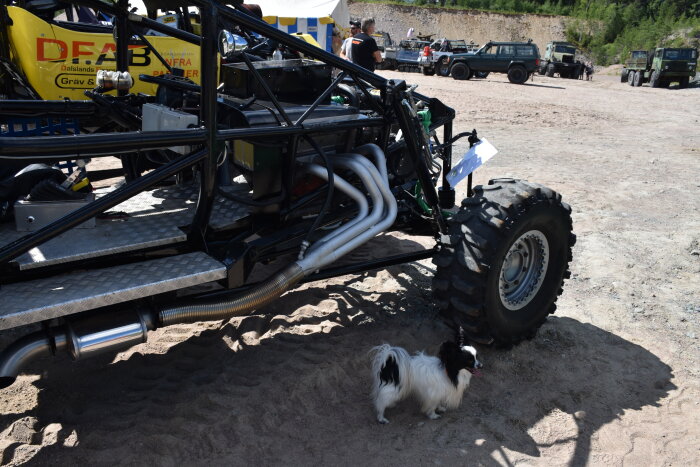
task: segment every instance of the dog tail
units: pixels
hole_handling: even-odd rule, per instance
[[[388,344],[384,344],[373,348],[370,352],[372,355],[372,369],[375,390],[384,385],[388,385],[392,384],[398,387],[402,383],[408,383],[404,380],[410,375],[408,368],[410,357],[407,351],[399,347],[394,347]]]

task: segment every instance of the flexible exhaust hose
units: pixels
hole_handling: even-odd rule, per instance
[[[165,326],[178,323],[190,323],[194,322],[226,319],[237,316],[242,316],[271,302],[303,278],[305,273],[297,263],[292,263],[257,288],[241,296],[227,301],[215,303],[167,308],[160,311],[159,318],[161,325]]]

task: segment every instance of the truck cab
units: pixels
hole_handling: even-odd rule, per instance
[[[547,44],[543,58],[538,69],[539,74],[552,77],[556,74],[563,78],[578,79],[583,71],[583,64],[575,60],[577,50],[575,46],[567,42],[557,41],[553,41]]]

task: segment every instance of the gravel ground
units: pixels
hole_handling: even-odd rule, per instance
[[[258,315],[229,322],[175,326],[151,333],[149,342],[115,356],[82,362],[40,362],[11,387],[0,391],[0,446],[3,463],[71,464],[348,465],[697,465],[700,461],[700,350],[700,90],[631,88],[614,77],[596,75],[591,82],[538,77],[522,86],[509,84],[503,74],[467,81],[383,71],[386,76],[420,84],[419,91],[440,98],[459,112],[454,131],[476,129],[501,151],[474,175],[476,184],[501,175],[536,181],[557,190],[572,207],[576,236],[571,280],[567,281],[556,312],[533,339],[509,350],[478,348],[485,365],[483,377],[473,380],[461,407],[432,422],[423,417],[411,402],[388,411],[389,426],[376,424],[368,398],[369,379],[367,350],[384,342],[433,353],[450,332],[437,318],[429,287],[434,266],[428,261],[308,284],[285,295]],[[397,234],[381,237],[356,254],[363,257],[431,245],[431,239]]]

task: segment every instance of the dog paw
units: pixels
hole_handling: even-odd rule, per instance
[[[389,422],[389,420],[382,416],[378,417],[378,422],[381,424],[388,424]]]
[[[432,420],[436,420],[442,417],[438,414],[434,412],[432,412],[427,414],[428,418]]]
[[[446,412],[447,408],[443,406],[438,406],[435,410],[436,413],[442,413]]]

